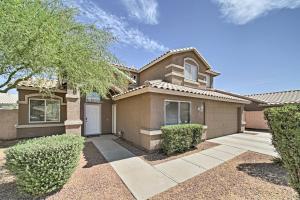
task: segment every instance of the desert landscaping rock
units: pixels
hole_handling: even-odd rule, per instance
[[[299,198],[294,190],[288,186],[287,179],[287,175],[284,169],[277,164],[272,163],[273,157],[253,152],[247,152],[217,167],[207,171],[176,186],[162,193],[155,196],[150,199],[188,199],[211,200],[219,199],[242,200],[255,200],[259,199],[268,200],[296,200]]]

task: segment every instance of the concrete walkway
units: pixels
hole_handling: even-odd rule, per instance
[[[147,199],[193,177],[221,164],[230,159],[247,151],[247,150],[230,146],[221,145],[196,153],[156,165],[152,166],[140,158],[136,156],[123,147],[113,141],[115,137],[111,135],[104,135],[99,137],[88,138],[88,141],[92,141],[94,144],[114,169],[128,188],[137,199]]]
[[[276,151],[271,142],[272,137],[270,133],[264,132],[245,131],[245,133],[241,133],[229,135],[212,139],[208,140],[208,141],[238,148],[246,150],[248,150],[260,153],[277,157],[278,155]]]
[[[93,138],[89,138],[94,144],[106,159],[111,165],[131,192],[135,197],[137,199],[146,199],[157,194],[166,190],[176,185],[176,182],[166,176],[138,157],[137,157],[126,149],[121,146],[113,141],[114,136],[110,135],[105,135]]]

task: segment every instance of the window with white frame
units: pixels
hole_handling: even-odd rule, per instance
[[[198,76],[198,68],[197,66],[190,63],[187,63],[185,60],[184,65],[184,75],[185,79],[195,81],[193,82],[197,82]]]
[[[29,102],[29,122],[33,123],[36,122],[59,122],[60,120],[60,100],[46,99],[30,99]]]
[[[190,102],[171,101],[165,101],[165,124],[168,125],[179,124],[183,124],[190,123]]]

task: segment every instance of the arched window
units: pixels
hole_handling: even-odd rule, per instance
[[[197,82],[198,78],[198,66],[197,64],[193,59],[189,58],[185,58],[184,61],[184,75],[185,79],[190,80],[196,82]]]

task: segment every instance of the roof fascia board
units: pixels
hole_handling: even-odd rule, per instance
[[[250,104],[250,101],[246,100],[243,101],[230,99],[225,99],[221,98],[198,94],[188,93],[177,91],[168,90],[164,89],[150,87],[146,87],[141,89],[124,94],[113,98],[114,101],[126,98],[133,96],[139,95],[148,92],[172,95],[189,97],[196,98],[212,100],[219,101],[236,103],[243,104]]]

